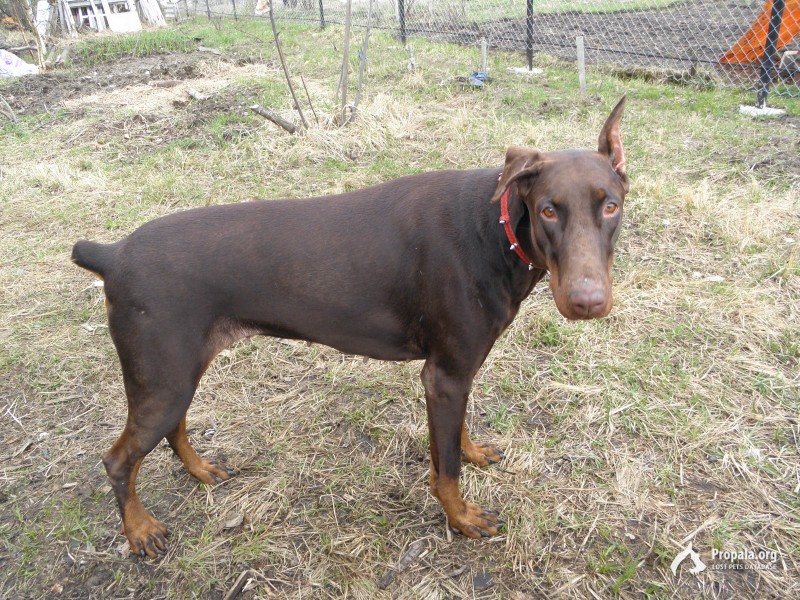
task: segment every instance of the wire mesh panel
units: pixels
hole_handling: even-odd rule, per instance
[[[566,60],[576,59],[576,37],[583,36],[587,62],[627,69],[640,69],[665,73],[672,79],[688,83],[721,84],[754,87],[759,80],[759,69],[765,51],[772,3],[761,0],[577,0],[567,1],[543,0],[372,0],[371,27],[381,30],[391,30],[404,39],[415,36],[470,45],[486,39],[490,46],[511,50],[541,52]],[[800,29],[800,0],[785,0],[777,45],[776,68],[771,75],[774,91],[781,94],[800,96],[800,59],[797,54]],[[275,19],[300,21],[319,25],[344,23],[345,0],[272,0]],[[354,27],[366,27],[369,12],[370,0],[352,0],[352,22]]]

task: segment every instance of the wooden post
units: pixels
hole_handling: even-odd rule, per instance
[[[585,59],[584,46],[584,38],[582,35],[576,37],[577,60],[579,84],[581,97],[585,99],[586,93]]]
[[[102,32],[105,28],[104,17],[100,15],[100,13],[95,5],[95,0],[90,0],[89,4],[90,10],[93,16],[95,24],[95,28],[98,32]]]
[[[73,39],[78,37],[75,24],[70,8],[65,0],[59,0],[60,15],[63,16],[64,21],[66,25],[66,30]]]
[[[486,73],[487,71],[488,45],[486,38],[481,38],[481,72]]]

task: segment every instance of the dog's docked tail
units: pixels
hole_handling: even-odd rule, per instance
[[[72,261],[79,266],[92,272],[103,278],[111,267],[114,254],[114,247],[117,244],[110,244],[106,245],[86,240],[79,240],[73,247],[71,257]]]

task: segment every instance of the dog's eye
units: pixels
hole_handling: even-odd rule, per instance
[[[555,209],[551,206],[547,206],[541,210],[541,214],[545,219],[552,220],[556,219],[556,213]]]
[[[607,203],[604,208],[604,216],[612,216],[617,213],[619,209],[619,205],[613,201]]]

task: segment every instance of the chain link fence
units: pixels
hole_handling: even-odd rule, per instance
[[[781,26],[777,33],[772,68],[765,74],[760,71],[767,44],[772,3],[759,0],[571,0],[351,0],[352,26],[365,29],[369,21],[371,29],[392,32],[404,41],[416,37],[467,45],[478,45],[484,38],[491,47],[526,53],[530,59],[538,51],[570,62],[577,59],[576,40],[582,35],[586,64],[602,65],[643,76],[666,77],[679,83],[735,86],[755,89],[767,84],[775,94],[800,97],[800,0],[776,0],[775,5],[783,4]],[[343,0],[272,0],[275,20],[300,22],[319,27],[344,24],[347,3]],[[226,15],[250,18],[268,16],[269,4],[266,0],[196,0],[195,14]]]

